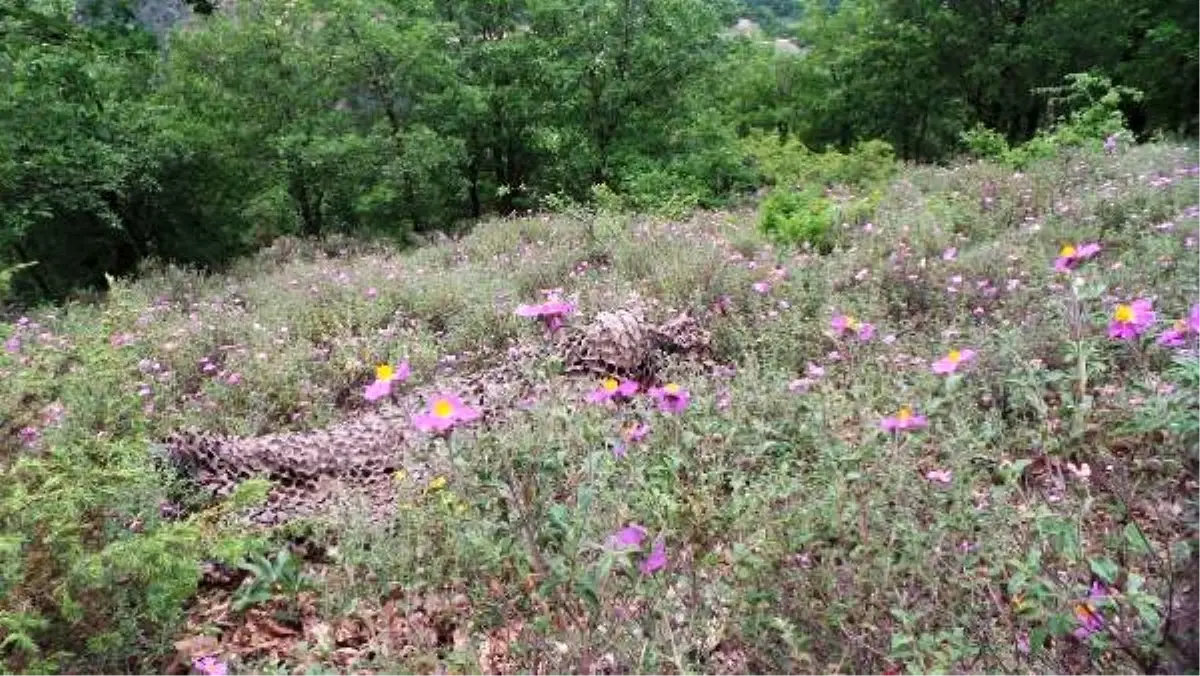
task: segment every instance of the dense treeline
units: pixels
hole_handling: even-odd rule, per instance
[[[1121,103],[1135,133],[1195,134],[1198,92],[1195,5],[1181,0],[959,0],[816,0],[802,6],[756,1],[754,11],[794,22],[799,54],[753,38],[731,38],[728,29],[749,8],[710,0],[230,0],[158,37],[140,27],[137,7],[110,0],[91,2],[86,16],[57,0],[5,0],[0,9],[0,269],[36,261],[15,276],[17,293],[54,299],[154,258],[214,267],[280,234],[319,235],[337,232],[403,237],[480,216],[542,206],[552,197],[586,199],[603,183],[639,209],[664,203],[712,205],[740,194],[760,180],[740,138],[759,130],[818,149],[882,138],[906,159],[937,160],[963,151],[962,134],[980,124],[1020,142],[1068,111],[1052,109],[1046,91],[1072,73],[1093,72],[1141,93]]]

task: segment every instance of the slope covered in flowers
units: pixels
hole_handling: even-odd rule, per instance
[[[0,401],[4,470],[0,623],[6,659],[13,669],[389,672],[923,672],[1128,671],[1195,667],[1198,223],[1196,152],[1190,148],[1150,144],[1113,153],[1065,154],[1020,173],[987,164],[908,169],[890,185],[870,222],[844,225],[830,255],[773,247],[756,232],[750,211],[703,212],[678,221],[607,212],[533,216],[486,223],[464,238],[403,255],[363,243],[279,244],[223,277],[164,270],[115,287],[105,303],[29,314],[0,329]],[[158,454],[156,441],[182,426],[241,436],[317,428],[379,405],[403,387],[437,391],[410,419],[432,448],[449,449],[453,470],[409,488],[394,524],[370,524],[351,505],[269,534],[241,525],[235,511],[260,485],[215,506],[189,487]],[[492,368],[520,345],[540,345],[562,325],[620,305],[632,292],[660,307],[705,315],[716,363],[669,362],[654,383],[567,376],[552,355],[532,367],[543,387],[500,425],[487,425],[467,393],[437,389],[447,376]]]

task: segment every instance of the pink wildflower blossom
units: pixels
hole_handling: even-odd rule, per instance
[[[205,676],[227,676],[228,672],[228,668],[226,664],[215,657],[210,655],[194,659],[192,665],[197,672]]]
[[[640,570],[643,575],[650,575],[665,567],[668,561],[666,553],[665,542],[662,538],[658,538],[655,542],[649,555],[639,566]]]
[[[467,406],[459,396],[449,394],[442,394],[431,399],[427,410],[412,417],[413,426],[424,432],[446,433],[459,424],[472,422],[480,417],[479,412]]]
[[[33,447],[37,442],[41,436],[39,431],[33,427],[27,426],[20,429],[19,433],[19,437],[23,445],[27,447]]]
[[[976,351],[969,349],[953,350],[944,357],[936,361],[932,365],[932,372],[939,374],[945,374],[954,373],[959,367],[963,363],[973,360],[976,355]]]
[[[1194,305],[1186,319],[1179,319],[1167,330],[1160,335],[1156,342],[1161,345],[1171,347],[1182,347],[1187,344],[1189,336],[1200,334],[1200,305]]]
[[[638,391],[639,387],[637,382],[630,380],[619,381],[614,378],[607,378],[602,382],[600,387],[587,396],[588,401],[594,403],[603,403],[618,398],[629,398]]]
[[[1079,263],[1092,257],[1100,252],[1101,246],[1097,243],[1087,243],[1079,246],[1078,248],[1071,244],[1067,244],[1062,247],[1056,260],[1054,266],[1055,270],[1061,272],[1065,272],[1073,268]]]
[[[880,426],[884,431],[892,432],[912,430],[927,427],[928,422],[925,416],[916,414],[908,407],[902,407],[895,416],[886,417],[881,421]]]
[[[949,247],[943,251],[942,256],[943,261],[952,261],[956,259],[957,255],[957,249],[954,247]]]
[[[1156,315],[1152,309],[1152,302],[1147,299],[1136,299],[1130,303],[1117,305],[1113,313],[1108,329],[1109,338],[1120,340],[1131,341],[1145,333],[1156,320]]]
[[[660,410],[667,413],[678,414],[683,412],[690,403],[690,393],[675,383],[668,383],[661,387],[651,388],[648,392],[658,403]]]
[[[947,485],[951,483],[953,474],[951,470],[931,470],[925,474],[925,478],[932,482]]]
[[[766,281],[758,281],[751,285],[754,291],[760,294],[766,294],[770,292],[772,287],[770,283]]]
[[[615,549],[619,550],[637,548],[641,546],[643,541],[647,534],[646,528],[634,523],[619,530],[610,537],[610,545]]]
[[[1105,625],[1104,617],[1100,612],[1097,605],[1107,599],[1108,594],[1103,585],[1098,582],[1093,582],[1089,591],[1087,598],[1075,604],[1073,610],[1078,626],[1072,633],[1079,641],[1085,641],[1103,629]]]
[[[833,317],[830,324],[836,336],[840,336],[847,332],[852,332],[856,334],[860,341],[870,341],[875,332],[875,328],[871,323],[860,322],[851,316],[839,314]]]
[[[376,380],[365,388],[364,398],[373,402],[390,395],[394,383],[406,380],[411,374],[411,369],[408,361],[402,361],[398,367],[393,367],[389,364],[382,364],[376,368]]]
[[[624,432],[625,438],[631,442],[641,442],[647,437],[651,430],[651,428],[647,423],[635,422],[627,427]]]
[[[553,333],[563,326],[565,317],[575,312],[575,306],[569,302],[558,300],[556,295],[551,300],[537,305],[519,305],[515,312],[518,316],[542,319],[550,332]]]

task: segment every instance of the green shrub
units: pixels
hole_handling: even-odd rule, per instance
[[[808,245],[823,253],[827,253],[832,250],[830,230],[837,212],[831,202],[813,189],[802,192],[777,189],[763,203],[760,213],[759,228],[779,243]]]
[[[826,185],[843,185],[856,188],[869,188],[883,183],[895,173],[898,167],[892,146],[885,141],[873,140],[856,144],[848,154],[830,148],[818,154],[794,139],[781,142],[773,135],[754,133],[743,142],[745,151],[754,161],[765,182],[774,185],[789,185],[815,183]]]
[[[998,132],[985,126],[981,123],[977,123],[972,129],[961,133],[960,138],[969,155],[976,158],[985,159],[1002,159],[1009,153],[1010,149],[1006,138]]]

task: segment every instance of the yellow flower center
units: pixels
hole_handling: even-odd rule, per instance
[[[907,407],[903,407],[898,411],[897,416],[898,421],[906,421],[912,418],[912,413],[911,409]]]
[[[603,381],[602,386],[605,391],[610,392],[614,392],[619,388],[619,383],[616,379],[612,378],[608,378]]]
[[[1182,319],[1178,319],[1174,324],[1173,328],[1178,331],[1183,332],[1187,327],[1187,323]]]
[[[446,487],[447,483],[448,483],[446,478],[442,476],[438,476],[430,482],[429,487],[432,490],[440,490]]]
[[[957,350],[952,350],[948,355],[949,361],[956,364],[960,362],[962,358],[961,352]]]
[[[1060,257],[1069,257],[1074,255],[1078,252],[1074,246],[1068,244],[1063,246],[1060,251]]]
[[[384,364],[377,367],[375,371],[376,377],[377,380],[384,381],[391,380],[395,374],[393,367],[389,364]]]
[[[676,395],[680,392],[680,386],[674,383],[670,383],[665,385],[663,389],[667,393],[671,395]]]
[[[857,329],[859,325],[858,321],[854,318],[848,315],[845,317],[846,325],[847,327],[853,330]]]
[[[1134,319],[1134,311],[1130,305],[1120,304],[1116,308],[1114,314],[1115,320],[1122,323],[1131,323]]]
[[[448,418],[454,413],[454,407],[447,399],[440,399],[435,401],[432,407],[432,412],[435,417],[442,418]]]

